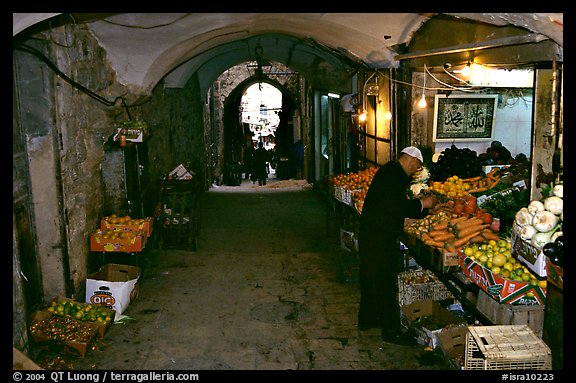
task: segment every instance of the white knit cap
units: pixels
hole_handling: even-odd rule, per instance
[[[401,153],[405,153],[420,160],[421,163],[423,163],[423,157],[420,150],[417,148],[413,146],[411,146],[404,148],[401,152]]]

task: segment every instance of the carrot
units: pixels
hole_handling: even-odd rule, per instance
[[[449,252],[456,252],[457,250],[457,248],[451,242],[447,242],[445,246],[443,247]]]
[[[443,234],[432,236],[432,239],[435,241],[444,241],[449,240],[455,238],[455,234],[448,232],[444,232]]]
[[[443,230],[447,229],[448,225],[448,222],[446,221],[441,221],[443,222],[438,222],[432,225],[433,232],[434,231],[439,230]]]
[[[465,237],[461,238],[458,239],[451,243],[457,248],[462,246],[466,244],[470,240],[476,236],[477,236],[479,232],[475,232]]]
[[[430,240],[424,240],[424,243],[429,246],[436,247],[440,247],[440,248],[444,247],[445,243],[440,241]]]
[[[473,194],[471,193],[483,192],[487,190],[487,188],[485,187],[478,187],[480,188],[472,189],[468,190],[468,193]]]
[[[475,176],[477,177],[473,177],[461,180],[464,182],[471,182],[478,181],[482,179],[482,176]]]
[[[454,228],[459,231],[471,226],[477,225],[483,223],[482,219],[481,219],[477,217],[471,217],[465,221],[459,222],[454,225]]]
[[[496,179],[489,187],[489,188],[493,188],[494,187],[500,182],[500,178]]]
[[[487,240],[495,240],[497,241],[501,239],[497,234],[490,230],[483,230],[481,234],[484,239]]]
[[[481,231],[490,226],[487,224],[477,224],[479,225],[470,226],[458,231],[457,236],[458,238],[462,238],[474,233],[480,234]]]
[[[482,235],[478,235],[472,238],[471,238],[469,242],[474,243],[485,242],[486,240]]]
[[[459,216],[461,217],[454,218],[449,221],[449,224],[452,226],[456,225],[457,223],[465,221],[469,219],[469,217],[465,216]]]
[[[450,233],[446,230],[448,229],[443,229],[445,230],[433,230],[428,232],[428,236],[429,234],[432,238],[433,237],[439,236]]]

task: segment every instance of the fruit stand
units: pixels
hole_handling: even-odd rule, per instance
[[[434,172],[429,172],[426,167],[416,174],[408,193],[414,197],[429,193],[435,194],[439,201],[426,217],[419,219],[406,219],[400,245],[406,248],[406,269],[410,266],[410,259],[414,260],[417,266],[434,274],[461,307],[474,318],[472,323],[490,326],[526,326],[534,333],[537,339],[554,340],[552,350],[555,368],[562,364],[562,327],[552,316],[558,316],[557,302],[562,300],[557,285],[562,282],[562,257],[563,187],[561,182],[542,191],[542,200],[530,201],[524,164],[513,163],[507,166],[470,168],[459,164],[460,171],[453,165],[442,167],[440,162],[433,165]],[[349,237],[357,237],[358,220],[362,212],[363,202],[376,168],[356,173],[332,176],[329,190],[341,224],[340,231],[349,232]],[[447,172],[447,168],[454,169],[458,174]],[[548,291],[553,289],[553,296],[548,297]],[[548,308],[549,298],[554,305]]]

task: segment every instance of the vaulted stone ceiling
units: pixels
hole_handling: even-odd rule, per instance
[[[380,68],[398,67],[397,48],[408,43],[415,32],[436,13],[406,13],[121,13],[117,14],[75,13],[69,14],[47,13],[13,13],[13,37],[18,38],[59,25],[67,24],[75,27],[84,24],[90,29],[107,53],[108,60],[116,72],[118,80],[136,93],[146,94],[164,78],[165,86],[182,87],[193,73],[199,73],[205,88],[223,71],[242,62],[255,60],[257,55],[267,60],[279,62],[302,74],[315,85],[337,91],[343,80],[359,67]],[[446,15],[501,26],[509,25],[525,29],[529,32],[541,34],[563,47],[563,13],[451,13]]]

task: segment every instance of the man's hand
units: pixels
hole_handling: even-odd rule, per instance
[[[423,208],[428,209],[433,208],[436,204],[438,202],[436,197],[431,195],[424,196],[426,197],[421,198],[421,200]]]

